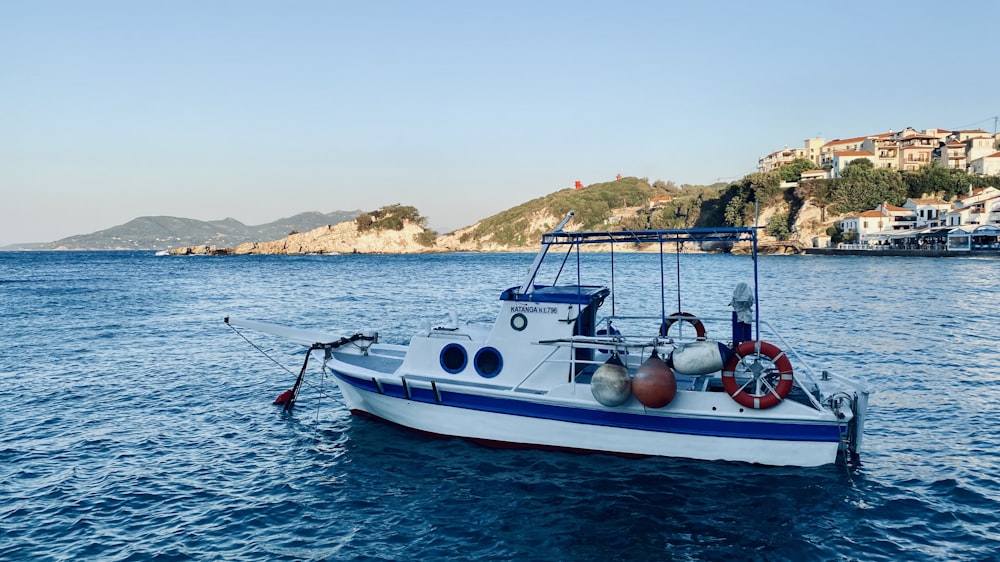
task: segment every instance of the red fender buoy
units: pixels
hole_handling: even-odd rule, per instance
[[[658,355],[654,349],[650,357],[642,364],[638,368],[632,381],[632,392],[643,405],[650,408],[661,408],[669,404],[676,397],[677,387],[675,375],[662,359]]]
[[[704,324],[693,314],[685,312],[678,312],[668,317],[661,325],[660,332],[660,337],[667,337],[671,326],[680,321],[688,322],[695,328],[696,332],[697,340],[706,340],[706,330]]]
[[[739,344],[734,355],[729,359],[722,373],[722,381],[725,390],[737,403],[745,407],[760,409],[770,408],[781,402],[789,393],[793,385],[793,372],[791,364],[787,356],[776,346],[768,342],[759,341],[759,354],[772,362],[777,369],[780,376],[778,384],[769,392],[762,394],[753,394],[742,389],[736,380],[735,373],[736,368],[745,357],[757,354],[757,341],[746,341]]]
[[[293,395],[293,390],[289,389],[280,394],[275,400],[272,404],[278,405],[282,405],[286,404],[291,400]]]

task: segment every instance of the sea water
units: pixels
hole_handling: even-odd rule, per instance
[[[168,257],[146,252],[6,252],[0,263],[0,560],[632,560],[988,560],[1000,553],[1000,438],[994,427],[1000,414],[999,259],[765,256],[759,261],[760,309],[807,362],[864,380],[874,389],[860,464],[801,469],[729,463],[490,448],[455,439],[436,439],[346,412],[330,379],[311,369],[296,410],[287,414],[270,402],[291,385],[304,355],[298,346],[249,332],[253,346],[221,321],[231,315],[348,335],[365,328],[377,329],[383,341],[403,344],[424,320],[442,323],[453,309],[462,321],[490,321],[497,311],[499,292],[522,281],[532,256],[515,254]],[[616,253],[616,290],[643,288],[644,297],[605,302],[604,309],[726,314],[732,287],[755,276],[746,256],[682,255],[680,277],[673,261],[658,263],[655,255],[631,256],[646,264],[645,274],[625,266],[628,256]],[[560,275],[575,276],[579,267],[571,258]],[[661,277],[671,291],[659,294]]]

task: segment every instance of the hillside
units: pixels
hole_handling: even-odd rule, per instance
[[[652,186],[645,178],[626,177],[615,181],[593,184],[580,189],[564,189],[513,207],[466,228],[438,237],[437,246],[443,250],[480,251],[507,251],[517,249],[535,249],[542,234],[549,231],[573,209],[577,213],[568,228],[575,230],[673,228],[721,224],[716,222],[720,186],[686,186],[679,188],[659,182]]]
[[[202,245],[213,245],[221,247],[233,247],[246,242],[278,239],[292,232],[300,232],[353,219],[360,214],[361,210],[351,211],[336,211],[326,214],[315,212],[306,212],[258,226],[248,226],[237,220],[230,218],[214,221],[206,221],[166,216],[147,216],[134,219],[125,224],[88,234],[74,236],[41,245],[37,249],[60,250],[134,250],[147,249],[164,250],[181,246]]]
[[[645,178],[628,177],[575,189],[564,189],[523,203],[441,237],[426,227],[426,221],[413,206],[391,205],[372,212],[305,213],[259,226],[247,226],[234,219],[207,222],[173,217],[142,217],[110,229],[47,244],[43,249],[170,249],[173,254],[239,254],[250,253],[281,254],[330,253],[414,253],[460,251],[534,251],[542,235],[552,229],[572,210],[577,212],[568,230],[634,230],[717,226],[731,223],[726,217],[735,217],[739,224],[753,224],[752,189],[748,189],[747,178],[740,182],[706,186],[676,185],[659,181],[652,184]],[[767,200],[760,208],[759,221],[770,233],[776,221],[794,240],[805,242],[810,235],[822,233],[834,218],[830,213],[821,221],[821,211],[808,199],[799,198],[794,189],[775,186],[764,194]]]
[[[573,230],[608,230],[713,226],[722,224],[724,186],[676,186],[659,182],[652,186],[645,178],[629,177],[576,189],[564,189],[513,207],[465,228],[440,236],[426,228],[426,221],[413,206],[392,205],[360,215],[353,221],[330,225],[264,242],[249,242],[233,247],[211,244],[201,244],[172,249],[170,253],[175,255],[206,254],[220,255],[247,254],[414,253],[461,251],[503,252],[536,250],[541,235],[552,230],[572,209],[576,215],[566,228]]]

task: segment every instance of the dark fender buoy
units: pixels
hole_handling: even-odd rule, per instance
[[[274,400],[273,405],[284,405],[291,401],[294,392],[290,389],[282,393]]]

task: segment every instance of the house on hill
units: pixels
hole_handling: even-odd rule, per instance
[[[832,167],[832,173],[834,178],[839,178],[844,168],[852,162],[859,159],[866,159],[874,163],[874,156],[871,152],[861,151],[840,151],[833,154]]]
[[[916,134],[901,139],[899,143],[900,157],[900,169],[903,171],[915,171],[931,162],[932,151],[939,145],[936,136]]]
[[[661,208],[672,201],[672,196],[659,196],[651,198],[648,203],[648,207],[651,209]]]
[[[809,170],[805,171],[800,174],[800,181],[815,180],[828,178],[827,170],[817,169],[815,170]]]
[[[966,144],[955,139],[937,147],[932,154],[932,159],[938,161],[942,167],[956,170],[965,171],[967,166],[966,148]]]
[[[991,134],[979,129],[950,131],[945,129],[930,128],[920,131],[908,127],[902,130],[824,142],[822,138],[806,139],[804,148],[784,148],[759,159],[757,169],[762,173],[790,163],[799,157],[815,161],[817,168],[832,169],[828,177],[839,177],[839,172],[851,161],[863,155],[877,168],[895,169],[901,171],[914,171],[936,160],[948,169],[962,170],[975,175],[1000,175],[1000,134]]]
[[[857,137],[846,139],[836,139],[828,142],[821,147],[820,152],[820,167],[833,167],[835,154],[838,152],[857,152],[862,150],[862,145],[868,136]]]
[[[1000,152],[995,153],[972,160],[969,165],[969,172],[976,175],[1000,175]]]
[[[890,132],[872,136],[865,139],[859,150],[872,153],[874,157],[873,163],[876,168],[899,169],[899,151],[898,142],[891,130]]]

